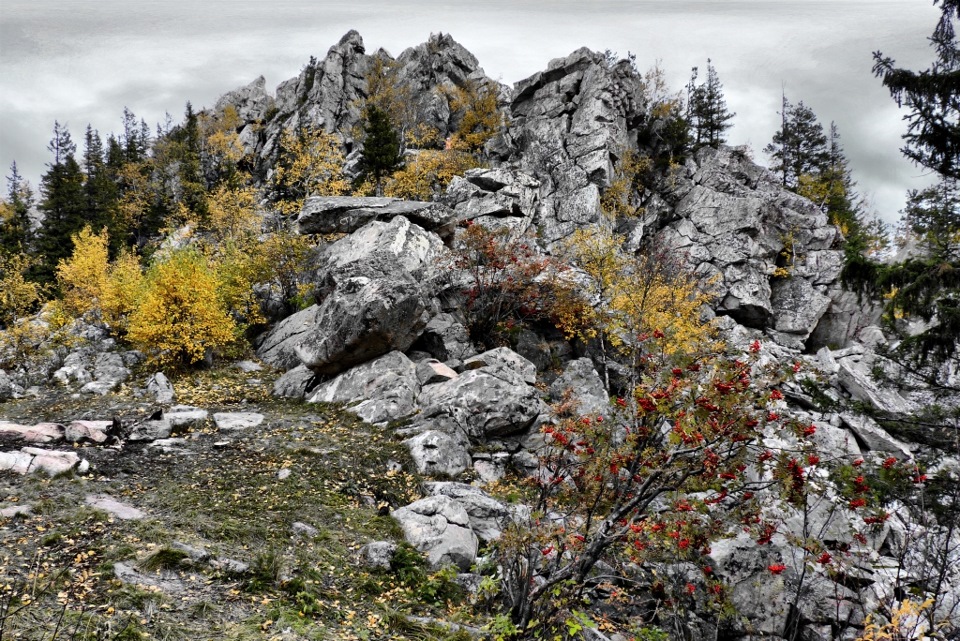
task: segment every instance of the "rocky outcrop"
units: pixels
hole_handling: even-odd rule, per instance
[[[297,219],[300,234],[352,233],[372,221],[388,221],[396,217],[401,216],[428,231],[435,232],[443,238],[448,238],[453,234],[454,212],[442,204],[433,202],[407,201],[394,198],[377,197],[333,196],[309,197]]]
[[[773,174],[755,164],[736,150],[705,147],[690,159],[664,195],[672,206],[671,220],[656,235],[657,242],[697,268],[698,273],[710,282],[717,314],[730,316],[742,325],[763,330],[781,345],[801,350],[832,302],[826,291],[837,281],[842,262],[842,252],[834,248],[839,238],[836,228],[829,224],[825,215],[809,201],[785,190]]]
[[[491,146],[539,183],[539,209],[536,222],[544,243],[551,245],[571,234],[577,227],[595,222],[600,218],[600,191],[611,183],[615,161],[626,151],[636,147],[627,131],[644,118],[643,80],[627,62],[606,66],[602,55],[582,48],[567,57],[551,61],[546,70],[515,84],[510,110],[510,126],[505,136]]]

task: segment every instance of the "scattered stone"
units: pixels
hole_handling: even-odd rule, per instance
[[[209,564],[212,568],[232,574],[244,574],[249,571],[249,564],[238,560],[226,558],[217,558],[209,561]]]
[[[291,525],[291,529],[294,534],[309,537],[316,537],[319,533],[318,529],[308,524],[301,522],[295,522]]]
[[[47,450],[33,447],[23,447],[21,452],[32,456],[27,472],[42,471],[52,476],[66,472],[78,466],[81,461],[79,456],[76,452],[68,451]]]
[[[390,570],[393,557],[397,549],[397,544],[390,541],[375,541],[362,546],[359,551],[359,556],[362,564],[366,567],[372,569]]]
[[[264,418],[262,414],[251,412],[226,412],[222,413],[215,413],[213,416],[214,423],[219,430],[224,431],[242,430],[258,426],[263,422]]]
[[[85,498],[85,503],[92,507],[106,512],[122,520],[139,520],[145,518],[147,515],[139,509],[119,501],[108,495],[98,494],[100,495],[87,495]]]
[[[32,443],[51,443],[61,441],[64,437],[65,426],[53,423],[42,423],[31,426],[21,425],[0,420],[0,442],[7,441],[22,441]]]
[[[284,480],[290,477],[293,471],[289,468],[283,468],[278,471],[277,476],[278,480]]]
[[[171,421],[167,418],[161,418],[157,420],[147,420],[139,422],[133,426],[127,440],[134,441],[153,441],[161,439],[165,439],[171,436],[173,428]]]
[[[186,553],[191,560],[195,562],[207,562],[212,556],[209,552],[202,548],[194,547],[182,542],[175,541],[169,545],[173,549]]]
[[[209,411],[189,406],[174,406],[164,413],[163,417],[170,422],[172,430],[182,430],[185,428],[197,427],[203,424],[209,417]]]
[[[260,364],[250,360],[243,360],[236,362],[232,366],[240,370],[245,373],[250,373],[255,372],[262,371],[263,367]]]
[[[32,506],[28,505],[14,505],[4,508],[0,508],[0,518],[13,518],[22,515],[27,515],[31,513]]]
[[[23,389],[12,380],[5,370],[0,369],[0,402],[20,397],[23,393]]]
[[[175,391],[172,384],[162,372],[157,372],[148,379],[146,386],[147,393],[154,397],[155,401],[160,404],[166,405],[174,402],[175,396]]]
[[[150,575],[140,572],[131,565],[124,562],[119,562],[114,564],[114,574],[118,579],[124,583],[158,589],[163,592],[169,594],[176,594],[182,592],[185,588],[183,583],[168,572],[163,573],[158,576]]]

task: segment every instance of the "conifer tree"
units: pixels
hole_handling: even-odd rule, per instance
[[[895,67],[895,61],[878,51],[874,53],[874,74],[882,79],[899,106],[906,106],[909,112],[903,117],[908,123],[908,131],[903,137],[906,144],[901,150],[904,155],[919,165],[928,168],[949,179],[960,180],[960,54],[954,22],[960,19],[960,0],[935,0],[935,4],[941,4],[941,16],[930,39],[936,51],[936,58],[929,68],[918,72]]]
[[[794,105],[790,103],[784,94],[782,99],[781,120],[781,128],[774,136],[772,142],[763,150],[775,160],[772,170],[781,175],[783,185],[793,190],[798,188],[801,176],[814,173],[829,162],[829,152],[827,138],[813,111],[801,101]]]
[[[84,193],[84,177],[80,166],[75,157],[76,147],[67,128],[56,121],[52,138],[48,148],[53,157],[46,173],[42,176],[40,190],[43,197],[39,207],[43,217],[37,240],[36,247],[40,262],[33,270],[32,276],[42,283],[53,282],[55,269],[59,261],[71,255],[73,248],[71,236],[80,231],[86,223],[86,211]]]
[[[728,110],[719,77],[709,58],[705,83],[697,85],[698,68],[694,66],[688,87],[687,120],[691,128],[694,150],[707,146],[716,147],[726,142],[724,132],[733,125],[729,122],[736,114]]]
[[[29,185],[19,173],[16,162],[12,162],[10,170],[11,174],[7,178],[7,213],[0,222],[0,252],[13,254],[28,250],[31,244],[32,236],[31,222],[29,215],[34,203],[34,195]]]
[[[107,167],[103,143],[98,132],[88,125],[86,132],[83,159],[83,171],[85,175],[84,191],[87,223],[94,229],[108,228],[112,237],[117,235],[115,210],[117,194],[117,188]],[[120,249],[115,246],[114,250]]]
[[[360,164],[361,171],[366,176],[374,179],[377,196],[383,195],[383,179],[389,176],[403,166],[403,161],[400,149],[400,142],[398,134],[391,124],[387,113],[374,105],[369,105],[366,111],[366,117],[365,136]]]

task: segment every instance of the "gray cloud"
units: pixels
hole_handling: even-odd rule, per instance
[[[836,120],[859,187],[888,222],[896,218],[908,188],[924,185],[928,179],[899,155],[902,115],[870,71],[872,50],[880,49],[910,67],[926,67],[932,55],[926,40],[937,18],[936,8],[921,0],[548,0],[467,2],[307,1],[246,1],[5,0],[0,22],[0,165],[5,170],[15,158],[21,170],[35,185],[47,161],[46,147],[54,119],[68,124],[77,139],[89,122],[104,134],[118,130],[124,105],[151,123],[161,122],[168,111],[178,120],[188,99],[197,107],[213,104],[218,96],[263,74],[271,87],[296,74],[311,54],[321,58],[347,29],[358,28],[370,50],[382,47],[396,55],[439,31],[448,32],[476,55],[488,74],[510,84],[544,68],[549,60],[583,46],[635,53],[641,70],[660,60],[672,85],[681,90],[692,67],[712,58],[724,84],[730,108],[738,113],[730,142],[749,145],[759,161],[766,162],[762,149],[777,128],[780,91],[811,106],[825,125]]]

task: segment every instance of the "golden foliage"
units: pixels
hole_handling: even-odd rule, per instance
[[[623,353],[631,354],[645,335],[661,332],[666,336],[660,343],[665,353],[692,353],[708,345],[715,330],[710,323],[701,321],[701,308],[710,301],[692,273],[665,252],[652,255],[629,255],[622,252],[624,238],[603,228],[594,227],[576,230],[565,249],[570,259],[587,277],[585,286],[592,297],[599,301],[591,321],[597,326],[592,330],[564,327],[565,332],[574,332],[584,338],[590,337],[591,332],[600,332],[606,341]]]
[[[78,233],[71,237],[74,247],[73,253],[69,259],[60,261],[57,268],[57,281],[63,296],[61,304],[63,312],[70,317],[79,317],[92,311],[99,311],[101,306],[101,298],[106,286],[108,270],[108,246],[109,240],[107,230],[103,229],[99,234],[94,234],[88,224]]]
[[[257,193],[253,187],[230,187],[223,183],[207,195],[207,203],[208,215],[205,227],[214,234],[215,238],[221,242],[238,238],[259,232],[262,222],[256,211]]]
[[[317,195],[342,195],[349,191],[350,185],[343,173],[344,158],[339,137],[315,128],[306,128],[295,132],[284,129],[280,139],[280,155],[274,176],[274,187],[279,196],[278,208],[284,215],[298,214],[306,197]]]
[[[929,598],[920,604],[908,599],[903,601],[893,609],[889,622],[884,624],[875,623],[875,617],[872,613],[865,618],[864,634],[857,638],[857,641],[909,641],[922,638],[931,631],[929,627],[921,618],[924,612],[933,605],[935,599]]]
[[[0,327],[11,328],[35,310],[42,301],[45,295],[45,289],[37,283],[26,279],[25,275],[35,261],[30,257],[22,253],[9,255],[0,253]]]
[[[127,323],[130,315],[136,307],[143,283],[143,275],[139,260],[135,253],[124,249],[116,259],[108,266],[107,277],[102,291],[99,297],[102,319],[112,328],[115,333],[125,333],[127,329]]]
[[[616,166],[613,178],[601,197],[601,208],[609,216],[613,218],[624,217],[632,217],[642,213],[642,209],[639,205],[634,203],[635,195],[641,193],[644,188],[642,181],[643,176],[653,169],[653,163],[650,158],[628,149],[623,153],[620,161]]]
[[[193,249],[179,249],[151,267],[145,278],[142,295],[129,321],[128,340],[157,364],[190,364],[203,359],[207,351],[227,345],[235,339],[237,326],[227,313],[218,290],[218,280],[206,257]]]
[[[408,134],[417,127],[416,116],[416,104],[409,87],[399,83],[397,75],[399,68],[396,62],[376,55],[366,76],[367,88],[367,96],[364,107],[373,105],[388,115],[391,123],[398,132],[402,140],[406,140]],[[363,134],[363,123],[359,123],[355,138],[360,138]],[[362,114],[367,109],[361,109]]]
[[[265,322],[265,318],[262,313],[253,288],[259,279],[260,271],[264,269],[263,263],[258,260],[257,242],[254,237],[242,243],[230,239],[218,246],[208,257],[215,281],[217,294],[223,307],[240,327],[255,325]]]
[[[236,110],[232,105],[228,105],[217,117],[211,117],[204,114],[200,116],[200,124],[205,136],[204,152],[208,155],[220,175],[228,176],[235,172],[237,164],[244,158],[245,151],[237,130],[243,124]]]
[[[452,138],[450,143],[453,148],[469,152],[477,152],[504,126],[504,119],[498,107],[496,84],[491,82],[480,84],[469,80],[466,85],[453,90],[450,100],[451,111],[462,113],[458,128]]]
[[[384,196],[413,200],[428,200],[441,194],[454,176],[462,175],[469,169],[482,165],[472,154],[453,149],[443,150],[422,150],[409,160],[404,168],[393,174],[384,187]]]

